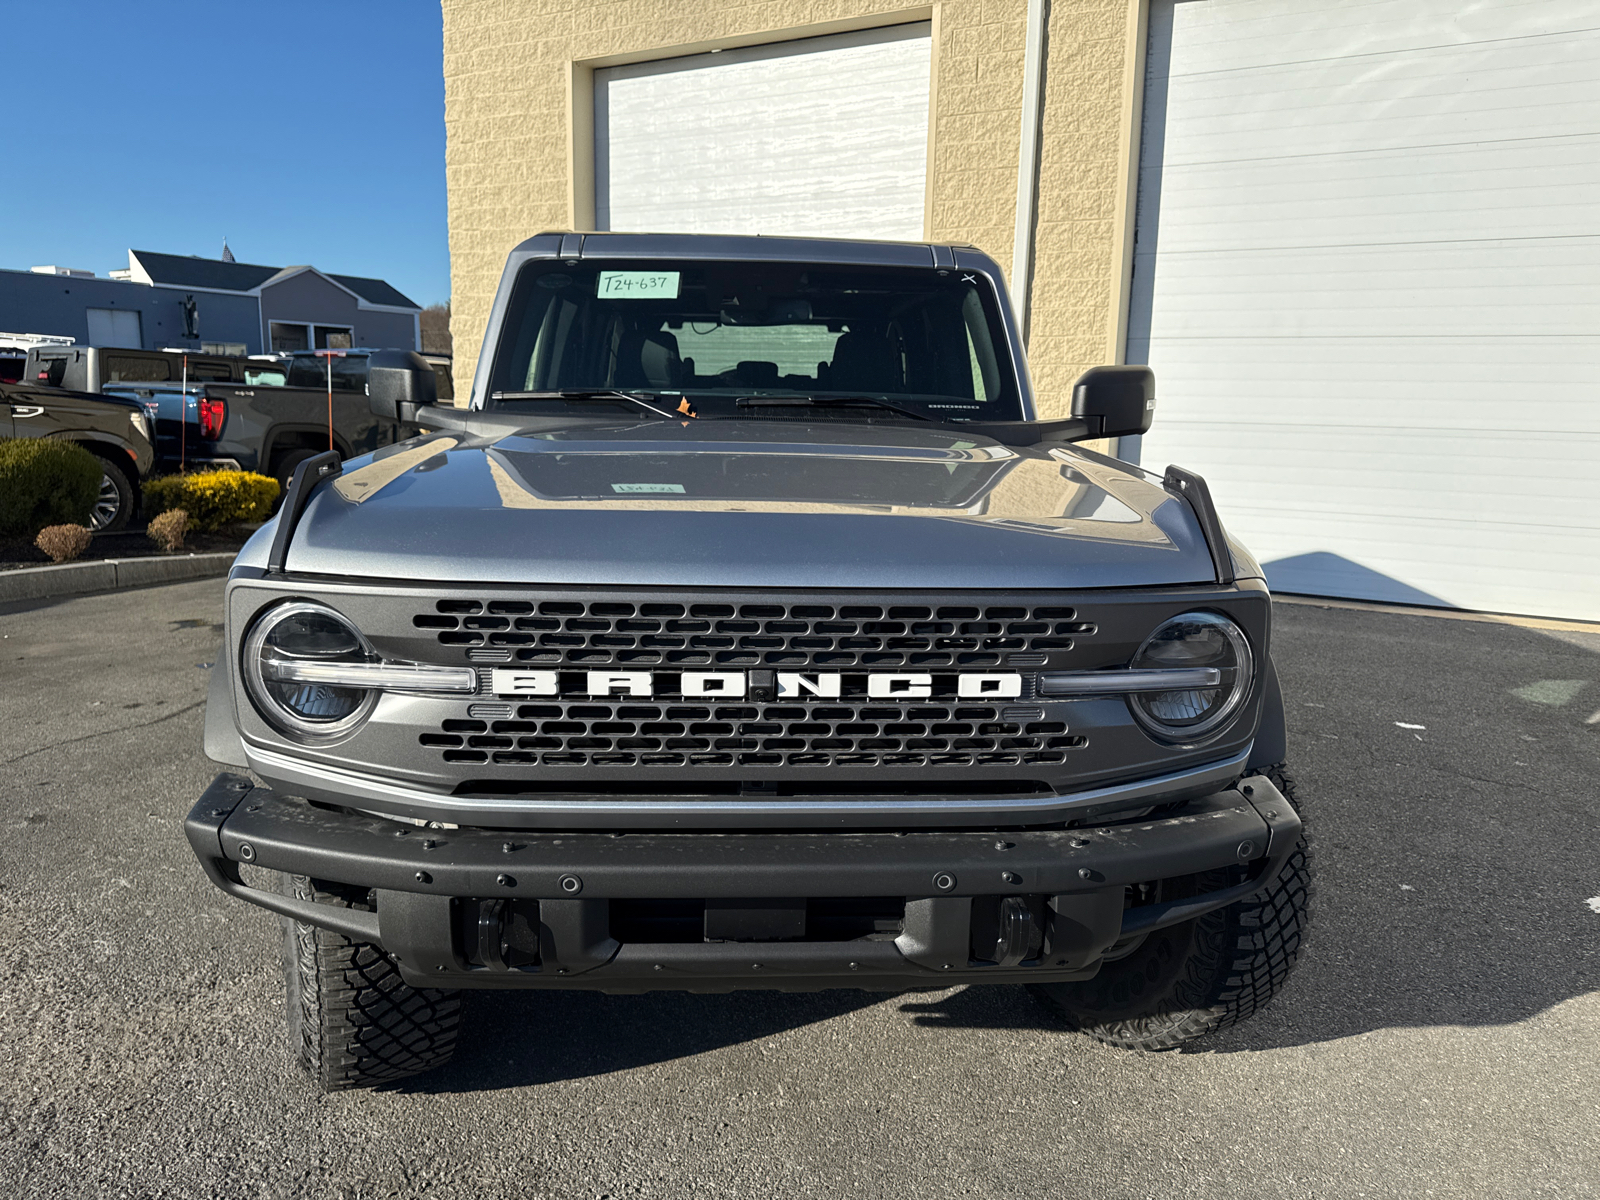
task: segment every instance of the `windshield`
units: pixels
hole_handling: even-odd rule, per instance
[[[957,269],[839,266],[793,263],[610,260],[572,265],[552,261],[528,263],[518,277],[491,386],[500,403],[521,403],[508,393],[615,390],[666,398],[674,411],[685,401],[699,417],[768,416],[782,412],[755,404],[763,397],[864,398],[886,401],[943,420],[1014,420],[1023,417],[993,288],[982,275]],[[893,420],[896,414],[879,408],[868,415]]]

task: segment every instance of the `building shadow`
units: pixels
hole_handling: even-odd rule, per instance
[[[1411,606],[1455,608],[1450,602],[1332,552],[1312,552],[1263,563],[1269,587],[1275,593],[1358,599]]]

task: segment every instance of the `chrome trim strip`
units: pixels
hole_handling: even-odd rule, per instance
[[[1218,687],[1222,682],[1222,672],[1216,668],[1187,668],[1056,673],[1042,673],[1038,679],[1038,690],[1041,695],[1089,695],[1122,694],[1209,688]]]
[[[515,817],[544,818],[543,823],[568,828],[578,823],[591,829],[637,823],[641,817],[678,826],[727,827],[731,817],[780,825],[798,819],[823,819],[829,824],[897,824],[913,818],[923,824],[970,824],[973,818],[999,820],[1010,817],[1036,821],[1086,808],[1159,800],[1171,795],[1224,786],[1240,776],[1248,763],[1251,746],[1224,760],[1148,778],[1065,795],[1004,798],[916,798],[714,799],[610,800],[600,797],[569,799],[446,795],[297,758],[245,743],[250,766],[268,782],[294,794],[346,806],[467,825]]]
[[[356,663],[328,663],[276,657],[262,657],[260,664],[263,676],[274,681],[311,683],[342,687],[416,693],[474,694],[478,689],[477,673],[471,668],[458,668],[385,662],[368,664]]]

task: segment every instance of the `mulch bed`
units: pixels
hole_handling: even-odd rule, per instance
[[[94,535],[87,551],[75,561],[81,562],[117,558],[157,556],[166,553],[150,540],[142,527],[113,533]],[[224,531],[212,534],[190,533],[186,538],[182,553],[237,552],[254,530]],[[0,538],[0,571],[50,564],[50,558],[24,538]]]

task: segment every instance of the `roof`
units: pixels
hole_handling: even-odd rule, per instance
[[[247,293],[259,287],[311,268],[304,266],[278,267],[135,250],[130,250],[153,284],[158,286],[187,287]],[[415,309],[422,307],[381,279],[318,272],[356,295],[368,304]]]
[[[278,267],[249,264],[136,250],[129,253],[137,259],[154,285],[203,288],[228,291],[248,292],[280,271]]]
[[[342,275],[327,273],[329,278],[354,292],[362,299],[371,304],[417,309],[421,307],[388,283],[379,279]]]
[[[642,259],[672,257],[686,260],[779,261],[811,262],[845,265],[956,267],[958,253],[966,265],[978,265],[999,277],[999,270],[987,256],[969,246],[940,243],[853,239],[827,237],[721,234],[601,232],[546,232],[520,243],[512,253],[517,256],[575,259],[629,258]]]

